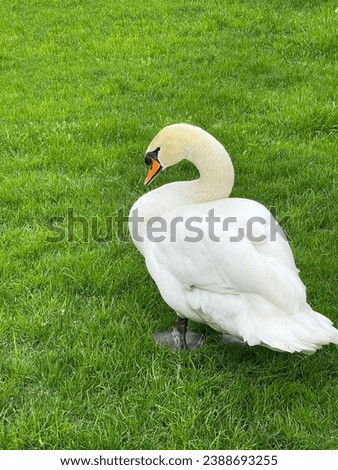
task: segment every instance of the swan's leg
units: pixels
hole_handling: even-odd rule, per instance
[[[188,320],[177,315],[176,324],[172,330],[160,332],[155,332],[154,337],[155,341],[159,344],[169,346],[173,349],[194,349],[202,345],[204,340],[204,335],[198,332],[187,330],[187,324]]]
[[[245,346],[248,344],[240,338],[231,335],[226,333],[224,333],[221,335],[221,339],[223,343],[236,345]]]
[[[176,325],[173,330],[174,335],[175,334],[175,330],[177,331],[180,344],[180,348],[187,349],[188,349],[187,341],[186,338],[187,330],[187,326],[188,320],[185,318],[181,318],[177,315],[176,321]]]

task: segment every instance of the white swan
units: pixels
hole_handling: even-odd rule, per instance
[[[178,313],[176,327],[171,331],[154,334],[157,342],[176,348],[193,348],[199,346],[204,338],[198,333],[187,330],[187,319],[205,323],[221,333],[225,342],[244,342],[251,346],[263,345],[276,350],[291,352],[301,351],[309,353],[330,342],[338,344],[338,332],[328,318],[316,312],[307,304],[305,287],[299,277],[291,250],[280,227],[266,208],[256,201],[229,197],[234,181],[234,171],[229,155],[221,144],[203,129],[187,124],[174,124],[161,130],[149,145],[144,160],[151,167],[144,182],[146,186],[165,168],[175,164],[184,159],[191,161],[199,169],[200,176],[198,180],[167,184],[145,194],[136,201],[130,212],[129,229],[135,245],[143,255],[148,269],[166,303]]]

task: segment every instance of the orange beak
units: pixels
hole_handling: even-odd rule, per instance
[[[152,158],[151,161],[150,168],[146,177],[144,181],[144,185],[146,186],[149,185],[152,180],[161,172],[162,168],[161,164],[156,160]]]

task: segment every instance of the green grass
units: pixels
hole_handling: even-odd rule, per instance
[[[330,317],[338,325],[337,292],[337,96],[337,16],[334,1],[269,0],[149,1],[85,0],[15,1],[3,0],[0,5],[0,309],[0,447],[4,449],[128,449],[133,448],[248,449],[337,449],[338,347],[329,345],[311,357],[278,353],[261,348],[239,349],[220,344],[218,333],[200,325],[207,334],[206,346],[194,352],[172,352],[154,345],[152,331],[172,325],[174,318],[149,277],[144,262],[130,241],[119,241],[116,236],[109,243],[83,242],[79,223],[74,242],[48,243],[50,217],[66,215],[68,207],[86,218],[98,215],[102,232],[104,219],[122,209],[126,215],[134,201],[144,193],[144,151],[157,131],[171,122],[188,122],[204,127],[225,145],[233,159],[237,176],[233,196],[257,199],[272,209],[287,231],[312,307]],[[162,175],[153,185],[193,177],[195,171],[185,162]]]

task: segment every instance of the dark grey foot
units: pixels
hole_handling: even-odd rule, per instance
[[[226,333],[224,333],[221,335],[221,339],[223,343],[236,345],[243,346],[247,346],[247,342],[243,341],[242,339],[231,335]]]
[[[176,328],[172,328],[174,329],[167,331],[157,332],[153,335],[155,342],[161,345],[169,346],[173,349],[177,350],[182,349],[195,349],[203,345],[204,339],[204,335],[198,332],[187,330],[185,336],[185,345],[182,340],[181,336]]]

